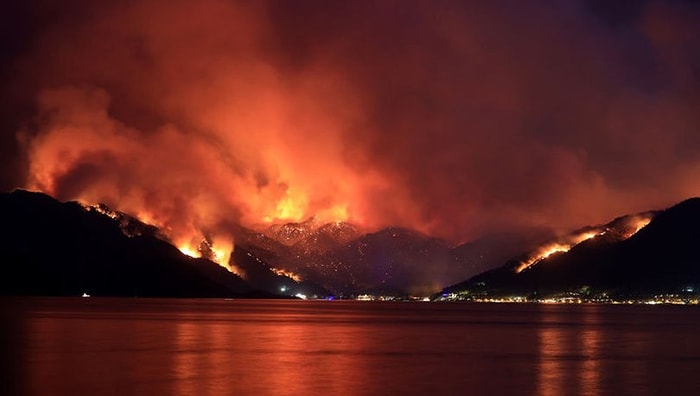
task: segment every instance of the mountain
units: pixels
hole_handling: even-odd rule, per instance
[[[361,294],[365,293],[397,295],[408,294],[419,294],[435,286],[446,269],[452,262],[450,247],[446,242],[436,238],[432,238],[407,229],[391,227],[376,232],[363,235],[323,254],[305,262],[305,266],[300,270],[315,279],[324,279],[329,288],[339,294]]]
[[[700,281],[700,198],[692,198],[660,212],[650,212],[621,217],[605,225],[578,230],[558,240],[552,240],[536,249],[509,260],[504,266],[478,275],[444,290],[449,293],[466,293],[496,295],[518,294],[527,295],[535,293],[544,295],[584,289],[588,293],[602,293],[612,295],[649,295],[659,293],[671,293],[698,288]]]
[[[514,233],[490,235],[462,245],[453,246],[448,242],[407,229],[396,227],[390,227],[366,234],[357,226],[344,222],[320,223],[312,218],[303,222],[274,225],[260,231],[241,228],[236,233],[235,265],[247,272],[270,276],[270,271],[258,271],[261,266],[277,272],[289,274],[309,285],[301,285],[301,289],[314,289],[310,285],[319,286],[333,294],[343,296],[366,294],[409,295],[426,295],[439,290],[446,285],[495,267],[514,254],[543,240],[545,234],[540,230],[519,234]],[[268,279],[261,283],[252,282],[258,286],[272,282],[281,284],[280,280]],[[249,271],[250,266],[258,268]]]
[[[238,269],[241,270],[246,280],[257,288],[273,293],[291,296],[323,298],[330,296],[332,293],[318,283],[311,281],[292,272],[271,264],[278,261],[270,258],[274,253],[268,251],[262,254],[261,251],[254,246],[236,246],[231,260]],[[260,258],[266,255],[267,259]]]
[[[237,225],[233,230],[235,245],[231,264],[242,271],[243,276],[253,287],[273,293],[296,294],[321,297],[330,295],[353,296],[366,293],[396,295],[426,295],[439,290],[444,286],[494,267],[513,254],[544,239],[542,230],[531,230],[527,233],[518,233],[490,235],[456,247],[445,241],[404,228],[392,227],[368,233],[355,225],[344,222],[323,223],[312,217],[299,223],[291,222],[252,229]],[[113,211],[100,209],[101,213],[117,219]]]
[[[315,218],[312,217],[303,222],[297,223],[292,222],[283,224],[274,224],[264,231],[265,235],[274,240],[287,246],[291,246],[305,238],[320,226]]]
[[[318,296],[355,296],[360,294],[425,295],[497,265],[511,255],[542,240],[542,233],[491,235],[456,247],[446,241],[403,228],[391,227],[368,233],[353,224],[342,222],[322,223],[313,218],[300,223],[277,224],[253,230],[239,225],[232,229],[235,245],[230,264],[241,270],[242,279],[207,259],[194,259],[179,252],[160,229],[102,204],[88,205],[72,202],[62,203],[44,194],[17,190],[0,196],[0,212],[2,216],[0,248],[1,271],[5,274],[0,281],[0,294],[78,295],[87,292],[94,295],[193,296],[236,295],[258,290],[271,294]]]
[[[362,235],[358,228],[351,224],[344,222],[333,222],[321,226],[308,232],[292,246],[293,251],[302,256],[308,256],[321,255],[348,243],[356,239]]]
[[[9,193],[0,194],[0,263],[0,294],[25,295],[55,295],[78,296],[85,292],[97,296],[210,297],[238,297],[254,291],[249,284],[211,261],[191,258],[182,254],[174,247],[158,237],[158,230],[126,215],[101,206],[87,208],[75,202],[62,203],[44,194],[19,190]]]

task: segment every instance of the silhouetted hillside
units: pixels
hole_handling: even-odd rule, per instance
[[[514,293],[523,294],[536,293],[543,294],[582,289],[619,294],[649,294],[665,292],[676,292],[690,286],[700,286],[700,198],[692,198],[660,212],[643,214],[652,217],[648,225],[629,231],[631,221],[639,217],[628,216],[617,219],[605,226],[595,228],[597,234],[573,246],[567,251],[555,252],[527,267],[521,264],[530,258],[525,254],[508,261],[503,267],[478,275],[465,282],[445,289],[450,292],[468,291],[478,293],[505,294]]]
[[[76,202],[61,203],[44,194],[17,190],[0,195],[0,263],[0,294],[35,295],[58,295],[77,296],[85,292],[97,296],[167,296],[190,297],[239,296],[252,291],[247,283],[218,265],[204,259],[193,259],[182,254],[173,246],[154,236],[155,230],[127,219],[114,219],[93,210],[87,210]]]

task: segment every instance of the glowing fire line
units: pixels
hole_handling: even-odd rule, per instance
[[[301,282],[303,278],[299,275],[287,270],[274,268],[270,268],[271,271],[280,276],[284,276],[289,278],[297,282]]]
[[[584,232],[573,236],[565,240],[561,240],[545,244],[534,251],[532,255],[526,260],[521,262],[515,269],[515,273],[519,273],[529,268],[556,253],[563,253],[567,252],[579,244],[583,242],[604,234],[610,230],[606,228],[599,228],[592,231]],[[650,223],[652,219],[652,215],[635,216],[628,220],[624,228],[629,230],[621,236],[623,240],[630,238]]]
[[[516,268],[515,272],[519,273],[526,269],[556,253],[567,252],[573,247],[585,241],[602,234],[605,231],[590,231],[592,232],[587,232],[574,236],[569,242],[563,242],[559,241],[547,244],[537,249],[534,255],[527,260],[523,262]]]

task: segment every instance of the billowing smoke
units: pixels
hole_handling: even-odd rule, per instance
[[[3,90],[3,104],[32,100],[32,110],[11,115],[20,119],[3,139],[19,149],[3,180],[47,192],[63,199],[103,202],[167,228],[178,243],[196,247],[203,239],[228,239],[232,223],[255,225],[314,216],[329,220],[349,220],[371,229],[391,224],[406,226],[459,242],[484,233],[515,227],[540,226],[568,228],[600,223],[616,215],[660,207],[700,192],[700,59],[697,48],[700,31],[700,8],[689,2],[607,2],[473,1],[172,1],[36,1],[15,12],[24,17],[10,26],[26,24],[24,42],[4,51],[9,63],[2,72],[12,80]]]

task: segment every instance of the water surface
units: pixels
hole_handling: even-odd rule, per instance
[[[343,301],[301,301],[58,298],[3,300],[3,341],[6,352],[3,363],[2,394],[55,395],[139,394],[334,395],[491,394],[593,395],[604,394],[700,394],[700,308],[687,306],[631,306],[365,302]]]

